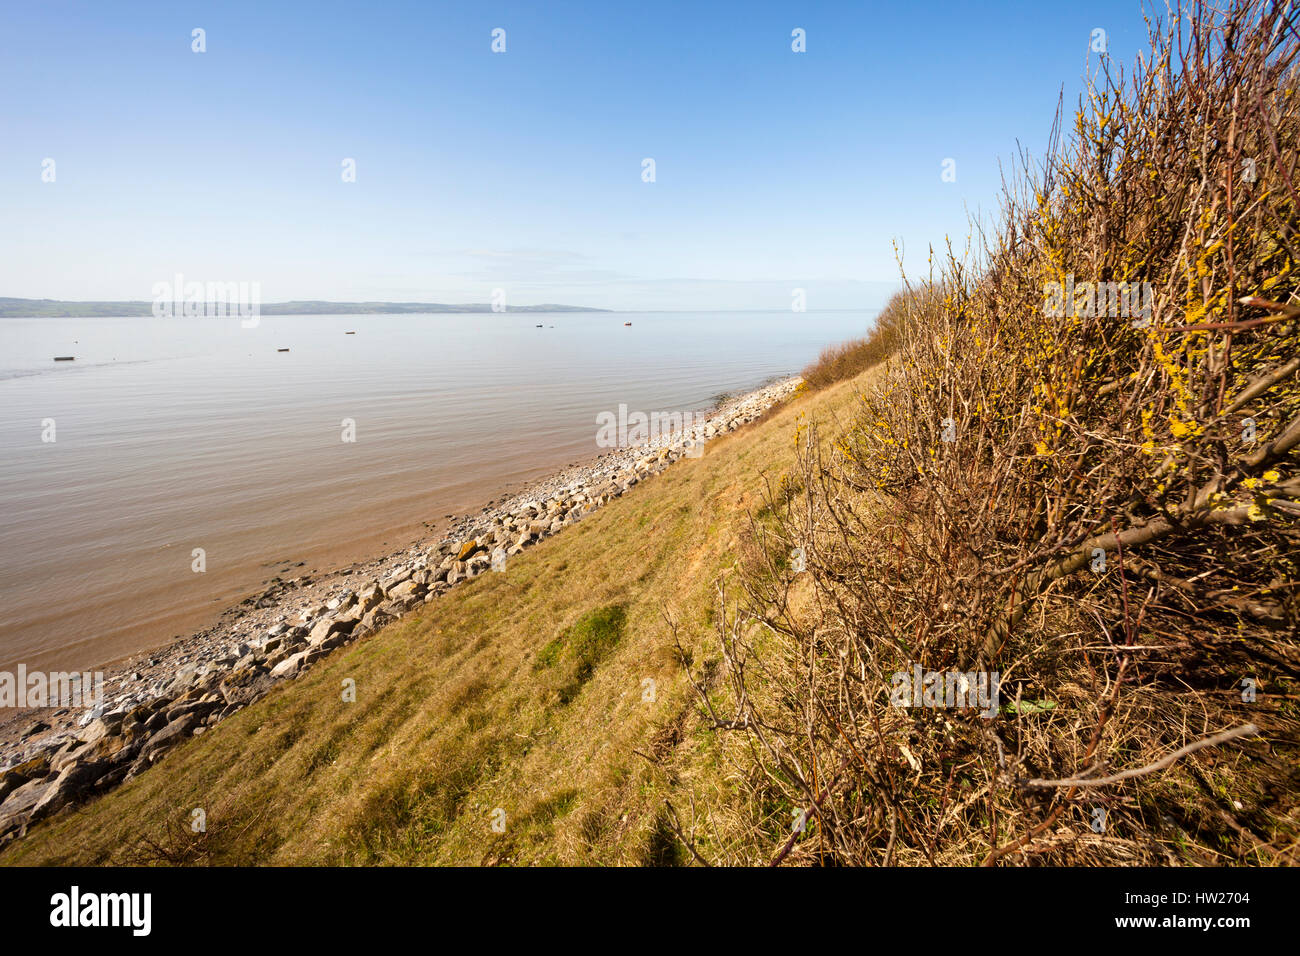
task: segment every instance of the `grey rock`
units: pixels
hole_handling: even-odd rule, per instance
[[[309,652],[301,651],[288,657],[275,666],[270,672],[270,677],[278,679],[295,676],[306,659]]]
[[[386,593],[390,593],[392,589],[409,580],[412,576],[413,572],[409,569],[403,569],[392,575],[384,581],[384,586]]]
[[[37,734],[50,729],[50,724],[38,720],[27,726],[20,735],[20,739],[25,740]]]
[[[105,767],[96,761],[73,764],[63,770],[55,780],[44,791],[39,801],[31,809],[31,820],[37,820],[56,812],[79,797],[104,772]]]
[[[308,645],[313,646],[321,644],[335,634],[340,633],[349,633],[355,626],[355,619],[334,618],[320,621],[313,628],[308,638]]]
[[[410,598],[422,596],[427,589],[425,585],[413,580],[408,580],[392,588],[388,589],[387,596],[390,600],[404,601]]]
[[[393,615],[387,612],[382,608],[377,607],[366,614],[359,627],[366,629],[368,633],[373,633],[381,629],[396,618]]]
[[[47,789],[54,782],[55,776],[47,777],[30,781],[12,791],[0,809],[4,813],[28,811],[38,803]]]
[[[362,609],[363,615],[379,605],[384,599],[384,594],[382,589],[376,584],[372,584],[361,590],[359,596],[358,603]]]
[[[194,728],[200,724],[202,719],[198,713],[190,712],[179,717],[154,734],[144,745],[141,751],[141,756],[153,759],[163,750],[167,749],[184,739]]]
[[[166,720],[169,725],[190,714],[196,714],[202,717],[211,711],[217,708],[218,704],[211,699],[183,703],[168,709],[165,713]]]

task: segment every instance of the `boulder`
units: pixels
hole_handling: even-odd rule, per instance
[[[128,711],[124,717],[122,726],[124,731],[131,728],[140,728],[147,722],[154,712],[154,708],[149,704],[141,704]]]
[[[393,615],[387,612],[382,608],[377,607],[367,613],[360,623],[360,628],[365,629],[367,633],[373,633],[381,629],[395,619]]]
[[[332,634],[319,644],[309,649],[307,663],[309,663],[318,656],[318,652],[323,653],[348,643],[357,630],[354,628],[347,632],[339,631]]]
[[[187,665],[178,672],[176,676],[167,686],[167,692],[174,694],[178,694],[189,688],[199,676],[195,665]]]
[[[363,616],[384,601],[384,591],[376,584],[371,584],[361,590],[358,597],[358,604],[362,611]]]
[[[38,720],[27,726],[21,733],[20,739],[25,740],[40,733],[50,729],[50,725],[43,721]]]
[[[404,602],[414,597],[422,596],[427,589],[426,585],[414,580],[408,580],[387,591],[387,597],[391,600]]]
[[[87,763],[97,763],[105,765],[132,758],[139,747],[138,743],[122,735],[104,737],[83,745],[70,753],[62,756],[52,763],[52,770],[61,773],[73,765]]]
[[[265,667],[260,666],[255,668],[247,668],[234,671],[227,675],[218,688],[223,703],[227,705],[245,705],[260,697],[271,685],[271,676]]]
[[[306,658],[309,652],[301,651],[286,658],[274,667],[270,672],[270,677],[275,679],[291,677],[296,675]]]
[[[350,633],[356,625],[355,619],[347,618],[333,618],[320,621],[314,626],[308,638],[308,645],[313,646],[321,644],[334,635],[340,633]]]
[[[414,572],[408,568],[400,568],[383,580],[383,586],[386,591],[410,579]]]
[[[97,761],[89,761],[68,766],[44,791],[38,802],[32,807],[30,819],[37,820],[56,812],[77,799],[101,776],[106,768]]]
[[[74,739],[69,741],[53,755],[50,761],[51,772],[56,776],[79,760],[83,749],[93,748],[94,744],[84,744]]]
[[[169,725],[187,714],[196,713],[202,717],[218,707],[216,702],[209,700],[201,700],[182,703],[168,709],[164,714]]]
[[[161,730],[154,734],[144,745],[141,751],[141,756],[156,759],[157,755],[184,739],[196,727],[203,721],[197,712],[191,712],[183,715],[168,724]]]
[[[305,609],[300,613],[300,619],[305,623],[326,613],[328,610],[324,604]]]
[[[273,669],[277,665],[293,653],[295,649],[289,648],[281,648],[274,653],[269,655],[263,662],[263,666],[269,669]]]
[[[93,721],[80,731],[77,737],[86,743],[92,743],[106,736],[113,735],[120,732],[125,715],[120,714],[107,714]]]
[[[346,590],[339,595],[326,602],[327,609],[333,611],[348,607],[356,600],[353,590]]]
[[[46,777],[51,773],[48,755],[42,754],[30,760],[11,768],[0,775],[0,803],[3,803],[7,796],[31,782]]]
[[[28,778],[11,770],[6,772],[0,776],[0,806],[11,793],[31,782]]]
[[[26,824],[31,818],[31,812],[53,785],[54,777],[31,781],[11,793],[0,807],[0,833]]]

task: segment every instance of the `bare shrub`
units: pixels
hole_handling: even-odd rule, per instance
[[[977,256],[950,253],[907,302],[897,356],[872,379],[852,428],[829,443],[802,429],[797,497],[774,493],[755,521],[741,607],[724,608],[720,623],[723,693],[700,686],[716,725],[736,735],[751,760],[751,825],[768,839],[770,860],[863,864],[1295,863],[1300,844],[1296,561],[1300,555],[1300,313],[1296,293],[1300,121],[1296,25],[1289,5],[1234,0],[1221,12],[1202,7],[1172,23],[1150,22],[1151,46],[1128,78],[1103,57],[1073,119],[1071,136],[1038,165],[1022,157],[995,228],[983,230]],[[894,674],[923,670],[999,673],[1002,705],[990,720],[971,709],[894,706]],[[1127,313],[1114,293],[1139,289]],[[797,548],[807,567],[799,574],[786,557]]]
[[[847,379],[852,378],[884,361],[898,349],[906,321],[907,313],[918,305],[922,295],[912,290],[904,290],[894,294],[877,317],[868,336],[826,347],[817,360],[803,371],[802,378],[810,390],[817,390]]]

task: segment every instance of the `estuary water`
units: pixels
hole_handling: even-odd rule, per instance
[[[89,668],[153,647],[209,623],[276,573],[288,577],[358,561],[405,545],[450,515],[466,514],[528,481],[598,454],[596,416],[624,405],[645,412],[702,410],[723,393],[738,394],[775,377],[797,373],[826,345],[867,332],[872,312],[681,312],[265,316],[251,329],[235,318],[0,318],[0,667]],[[196,549],[202,550],[204,571],[196,571]]]

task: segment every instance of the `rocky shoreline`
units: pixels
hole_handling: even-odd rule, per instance
[[[456,520],[437,543],[421,542],[372,561],[314,577],[272,578],[265,590],[226,610],[218,624],[158,650],[141,654],[104,670],[104,707],[91,711],[49,708],[17,712],[0,723],[0,847],[24,835],[29,824],[128,781],[158,761],[173,745],[210,727],[265,695],[280,682],[297,677],[330,652],[374,633],[401,616],[566,527],[711,440],[761,416],[768,408],[790,397],[801,380],[796,377],[769,384],[726,403],[689,428],[608,453],[585,465],[566,469],[472,516]]]

